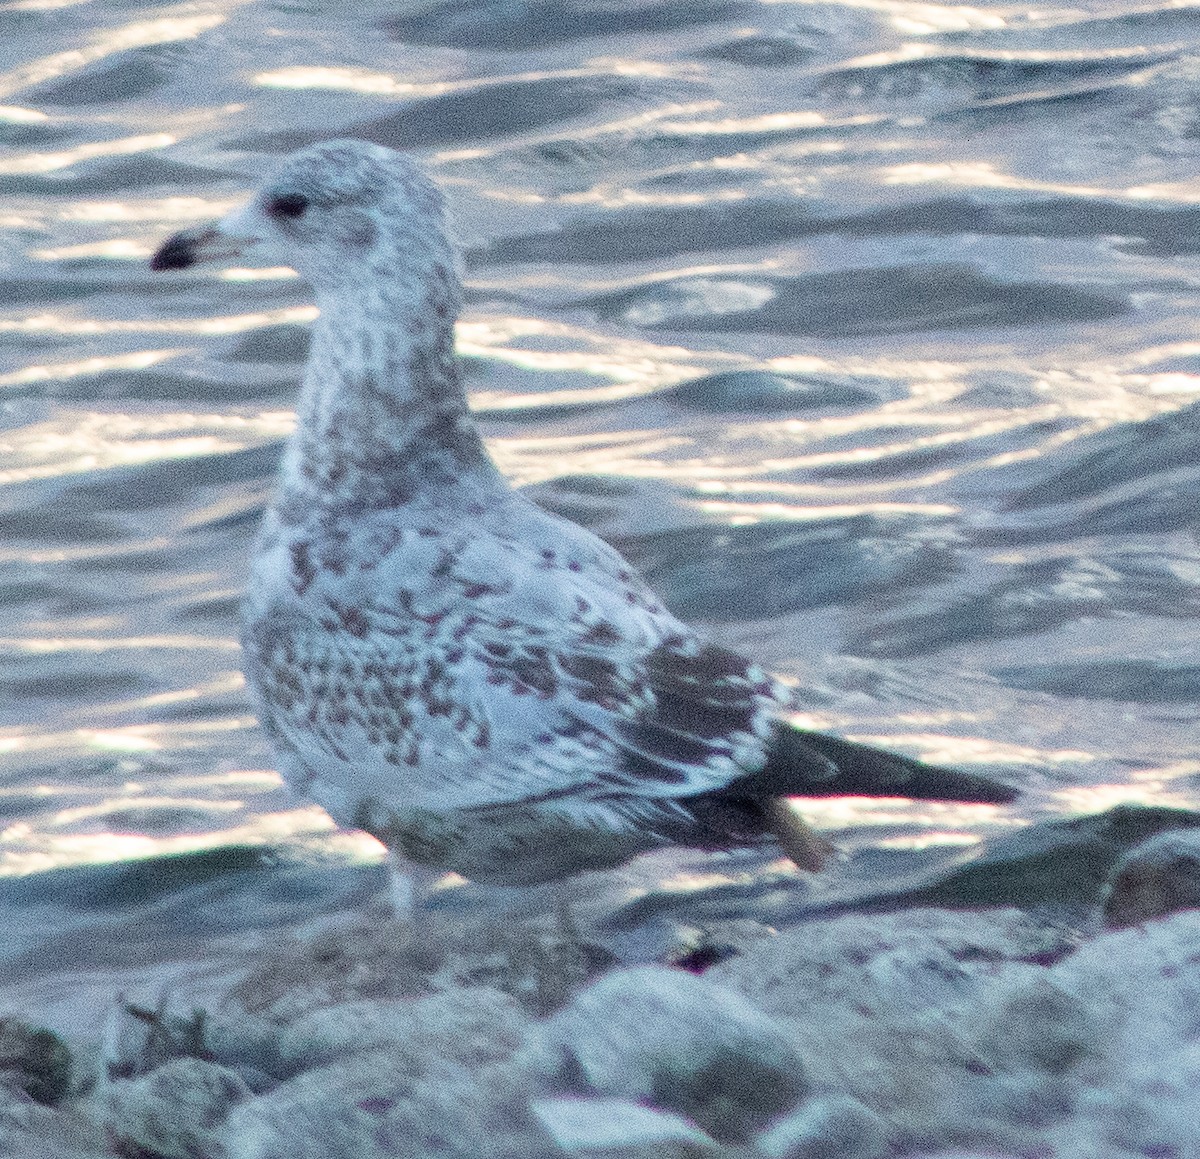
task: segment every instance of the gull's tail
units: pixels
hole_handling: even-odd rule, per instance
[[[810,732],[783,725],[774,736],[765,766],[751,778],[748,786],[757,794],[776,796],[892,796],[931,800],[1000,804],[1012,802],[1020,795],[1017,788],[986,776],[933,766],[912,758],[821,733]]]
[[[668,839],[703,848],[727,848],[774,839],[801,869],[819,870],[833,847],[810,828],[787,798],[846,796],[897,797],[969,803],[1006,804],[1020,797],[1019,789],[988,776],[930,765],[916,759],[822,733],[806,731],[778,721],[769,744],[765,763],[757,771],[735,778],[723,787],[671,802],[677,807],[685,801],[687,821],[677,829],[671,825],[678,813],[657,819]]]
[[[781,725],[774,739],[765,766],[755,774],[714,795],[715,801],[736,802],[756,818],[761,832],[769,833],[800,869],[819,870],[834,847],[812,829],[788,802],[788,797],[847,796],[890,796],[961,802],[1003,804],[1017,799],[1018,789],[985,776],[929,765],[917,760],[825,734],[809,732]]]

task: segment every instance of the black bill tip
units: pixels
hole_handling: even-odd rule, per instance
[[[215,236],[213,230],[187,230],[171,235],[150,258],[150,268],[154,271],[181,270],[195,265],[200,258],[199,250],[202,244]]]
[[[195,265],[196,257],[194,240],[185,234],[176,234],[166,240],[153,255],[150,259],[150,268],[154,271],[179,270]]]

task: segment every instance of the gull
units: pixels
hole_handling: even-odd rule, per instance
[[[344,827],[365,830],[392,850],[413,890],[450,870],[481,883],[521,886],[616,866],[641,853],[671,844],[716,851],[774,841],[803,869],[818,869],[829,848],[788,804],[796,796],[866,795],[1002,803],[1018,795],[1011,786],[794,726],[794,691],[747,659],[706,639],[676,618],[622,556],[594,534],[539,507],[508,483],[491,460],[470,413],[455,355],[454,328],[462,298],[459,258],[438,187],[409,157],[372,143],[334,139],[296,152],[241,207],[214,225],[174,234],[152,256],[152,269],[178,270],[256,250],[291,266],[309,283],[319,308],[292,433],[254,553],[243,613],[244,670],[284,779]]]

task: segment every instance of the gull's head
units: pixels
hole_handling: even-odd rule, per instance
[[[356,140],[334,140],[310,146],[291,155],[254,193],[248,202],[212,225],[183,231],[168,238],[151,258],[151,269],[171,270],[247,254],[291,266],[319,292],[390,276],[418,282],[436,269],[445,279],[455,260],[447,235],[442,195],[436,185],[407,157],[383,146]]]

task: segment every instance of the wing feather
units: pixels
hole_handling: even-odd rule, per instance
[[[622,665],[626,678],[620,688],[614,683],[610,660],[574,667],[572,718],[596,730],[611,747],[611,766],[600,780],[606,792],[618,787],[631,795],[648,798],[687,798],[720,789],[761,768],[766,762],[768,741],[775,728],[775,719],[787,702],[787,691],[742,657],[687,635],[675,634],[648,653],[636,665]]]

